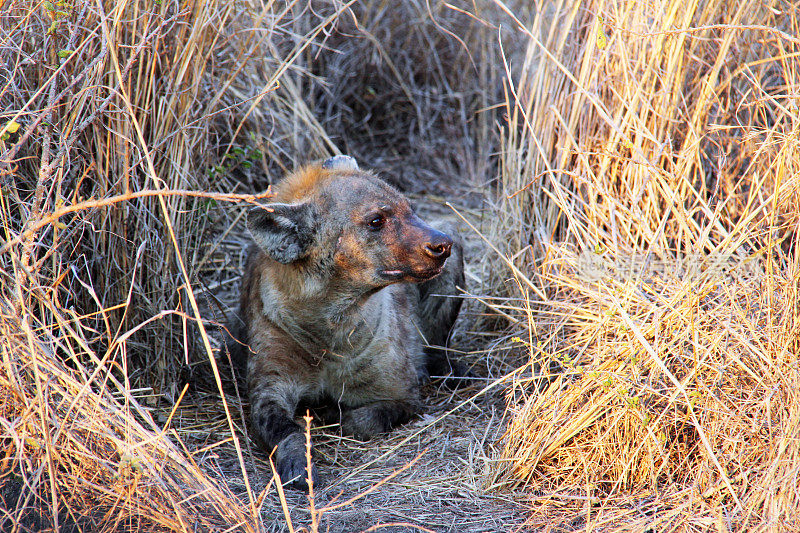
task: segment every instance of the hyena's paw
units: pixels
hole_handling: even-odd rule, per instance
[[[307,475],[307,464],[305,438],[302,433],[293,433],[285,438],[279,443],[275,454],[276,458],[276,469],[283,485],[300,490],[308,490]],[[319,478],[316,467],[312,461],[311,468],[312,481],[316,487],[319,483]]]
[[[347,410],[342,413],[341,424],[343,433],[351,435],[360,440],[366,440],[375,435],[388,432],[394,427],[407,421],[418,412],[418,408],[411,404],[403,402],[387,402],[377,402],[360,407]]]

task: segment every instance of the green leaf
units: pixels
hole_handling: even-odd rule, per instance
[[[72,50],[64,49],[57,52],[57,56],[60,58],[66,58],[70,56],[74,51]]]

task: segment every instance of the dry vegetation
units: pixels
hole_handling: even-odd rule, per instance
[[[798,369],[799,312],[797,243],[800,206],[799,26],[800,10],[796,3],[712,2],[696,4],[599,2],[589,11],[547,7],[534,25],[525,64],[507,103],[508,124],[501,159],[500,213],[512,214],[499,222],[491,238],[514,262],[521,301],[501,306],[526,326],[514,340],[539,374],[523,368],[507,396],[511,417],[496,481],[514,485],[527,484],[543,494],[583,494],[583,528],[606,530],[683,530],[794,531],[800,529]],[[577,510],[559,498],[536,505],[532,523],[545,524]]]
[[[780,1],[520,2],[232,2],[0,0],[0,531],[171,531],[280,530],[294,523],[321,530],[361,531],[379,523],[372,515],[348,516],[369,505],[392,507],[396,530],[479,531],[524,528],[547,531],[800,531],[800,395],[797,230],[800,218],[800,5]],[[241,403],[215,337],[233,299],[245,241],[239,220],[243,207],[288,167],[336,152],[350,152],[423,203],[449,198],[473,227],[469,314],[458,331],[458,345],[485,379],[455,394],[432,391],[432,414],[381,441],[361,444],[313,430],[333,482],[309,514],[305,497],[277,492],[266,457],[248,446]],[[516,500],[527,507],[504,515],[503,500]],[[379,481],[418,456],[418,461],[381,486]],[[370,489],[364,500],[347,500]]]

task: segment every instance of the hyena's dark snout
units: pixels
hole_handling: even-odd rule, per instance
[[[451,251],[454,241],[449,235],[427,224],[414,214],[408,221],[407,243],[411,246],[407,249],[412,256],[416,255],[418,259],[432,267],[443,265],[446,259],[451,255]]]
[[[432,229],[429,233],[428,237],[422,245],[423,253],[429,257],[436,260],[443,261],[450,257],[453,240],[447,235],[437,230]]]

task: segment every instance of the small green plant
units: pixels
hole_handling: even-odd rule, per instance
[[[210,177],[215,177],[219,175],[227,175],[232,171],[239,168],[246,169],[252,168],[256,162],[262,159],[263,153],[260,149],[248,146],[242,147],[236,146],[223,155],[222,162],[209,168],[208,173]]]
[[[3,128],[0,134],[0,141],[4,141],[9,139],[11,135],[16,133],[19,129],[21,125],[17,122],[12,120],[8,122]]]
[[[66,2],[62,1],[55,2],[45,1],[43,5],[51,20],[51,24],[47,31],[47,35],[54,35],[58,30],[62,22],[71,15],[72,5]],[[72,51],[67,50],[63,50],[57,53],[60,58],[67,57]],[[67,55],[62,55],[65,51]]]

